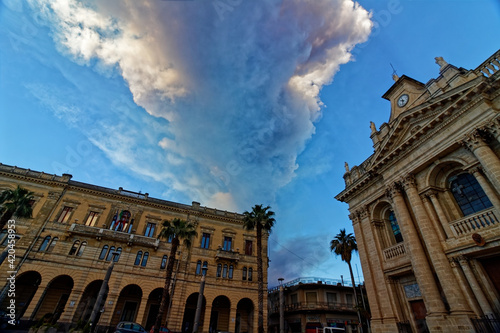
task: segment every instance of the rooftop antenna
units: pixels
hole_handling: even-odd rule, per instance
[[[393,70],[392,77],[394,81],[397,81],[399,78],[399,76],[398,76],[396,71],[391,62],[390,65]]]

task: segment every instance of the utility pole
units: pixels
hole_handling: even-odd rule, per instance
[[[197,333],[199,328],[199,324],[202,310],[203,301],[203,297],[205,282],[207,269],[207,265],[208,264],[204,263],[202,269],[202,275],[197,303],[197,307],[196,310],[194,323],[193,328],[193,333]]]

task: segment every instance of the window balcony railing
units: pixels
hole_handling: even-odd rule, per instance
[[[225,260],[237,262],[240,260],[240,256],[239,252],[233,251],[229,251],[219,248],[216,253],[215,258],[217,260]]]
[[[406,250],[403,242],[401,242],[397,244],[388,248],[384,249],[384,256],[386,260],[390,260],[399,257],[406,255]]]
[[[354,305],[345,303],[331,302],[297,302],[299,303],[285,304],[285,309],[284,307],[285,312],[308,311],[312,310],[317,311],[350,311],[355,312]],[[270,309],[271,313],[279,313],[279,306],[275,306]]]
[[[92,237],[99,239],[108,239],[116,241],[120,241],[126,243],[130,246],[135,245],[140,245],[157,249],[159,245],[159,240],[154,238],[134,234],[130,234],[123,232],[100,228],[77,224],[72,224],[68,232],[71,234],[75,234],[87,236]]]
[[[487,209],[473,215],[470,215],[454,222],[450,223],[450,226],[453,232],[456,237],[460,237],[464,235],[476,232],[481,229],[489,228],[499,224],[499,221],[495,214],[494,209]]]

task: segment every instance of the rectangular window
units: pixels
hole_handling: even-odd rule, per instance
[[[245,240],[245,255],[252,255],[252,247],[253,245],[252,241],[248,240]]]
[[[201,243],[201,248],[206,249],[208,249],[210,244],[210,234],[208,233],[203,233]]]
[[[298,302],[298,295],[296,294],[292,294],[291,297],[291,303],[293,304],[297,304]]]
[[[57,222],[62,223],[67,223],[69,220],[71,213],[73,209],[72,207],[64,206],[64,207],[59,217]]]
[[[223,250],[227,251],[231,251],[232,247],[232,238],[230,237],[224,237]]]
[[[335,293],[329,293],[325,294],[327,295],[327,302],[330,303],[336,303],[337,301],[337,294]]]
[[[149,237],[153,237],[155,232],[156,224],[154,223],[147,223],[146,229],[144,235],[144,236]]]
[[[85,224],[87,226],[95,226],[98,218],[99,214],[98,212],[90,211],[86,221]]]
[[[352,305],[354,304],[353,301],[353,295],[351,294],[346,294],[346,302],[348,305]]]

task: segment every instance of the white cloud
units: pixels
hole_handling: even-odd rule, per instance
[[[30,0],[33,7],[40,12],[53,32],[55,41],[61,52],[80,64],[93,67],[98,71],[118,71],[127,83],[136,104],[144,108],[150,115],[147,121],[132,114],[138,109],[124,108],[124,120],[117,119],[117,124],[100,124],[91,139],[111,160],[133,171],[156,179],[202,203],[225,209],[243,211],[258,203],[271,204],[278,189],[292,180],[298,167],[297,158],[315,131],[314,123],[320,119],[323,105],[320,99],[320,92],[323,86],[331,83],[340,66],[351,60],[351,48],[367,39],[372,25],[368,12],[350,0],[277,0],[243,1],[223,12],[209,1],[178,2],[170,1],[152,1],[130,2],[95,0],[91,4],[70,0]],[[137,122],[125,128],[127,135],[105,136],[113,125],[113,132],[122,133],[125,120]],[[160,125],[160,118],[165,118],[169,123]]]

